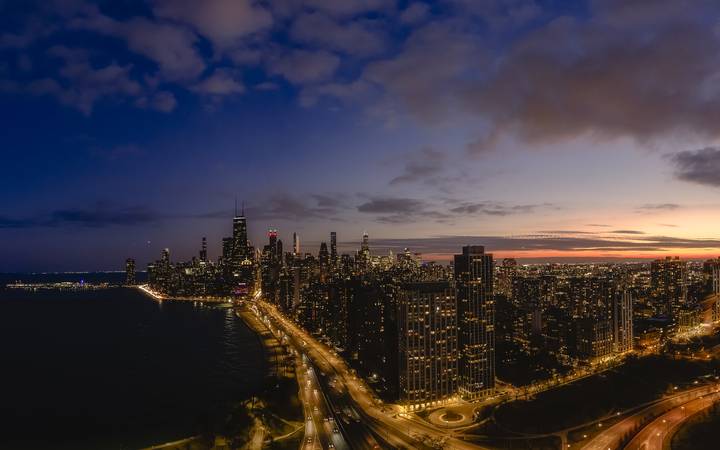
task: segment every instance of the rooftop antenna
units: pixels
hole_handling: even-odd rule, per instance
[[[237,196],[235,197],[234,210],[234,216],[237,217]]]
[[[244,199],[242,202],[241,216],[243,217],[245,216],[244,213]]]

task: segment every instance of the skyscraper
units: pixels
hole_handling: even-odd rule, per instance
[[[273,228],[269,229],[268,230],[267,234],[269,242],[270,250],[274,257],[277,257],[278,245],[277,246],[278,240],[278,233],[277,229],[271,229]]]
[[[200,261],[207,262],[207,242],[206,237],[202,237],[202,244],[199,256],[200,257]]]
[[[687,301],[688,285],[688,272],[686,263],[678,258],[667,257],[663,259],[654,260],[651,264],[651,282],[652,294],[655,299],[658,312],[663,313],[677,321],[680,308],[685,305]]]
[[[613,300],[613,311],[612,315],[613,323],[613,331],[614,351],[620,353],[633,350],[633,303],[631,294],[629,290],[624,288],[620,288],[614,293]]]
[[[337,266],[338,261],[337,244],[337,233],[335,232],[331,232],[330,235],[330,259],[331,263],[333,266]]]
[[[244,214],[244,207],[239,216],[236,214],[233,220],[232,252],[233,264],[238,265],[249,256],[248,251],[247,224]]]
[[[493,393],[495,382],[495,332],[494,328],[495,310],[493,294],[493,255],[484,253],[484,246],[464,246],[461,254],[454,257],[454,267],[457,295],[457,320],[459,329],[460,373],[459,392],[468,399],[477,399]]]
[[[367,232],[364,232],[362,237],[361,246],[358,256],[359,263],[361,269],[367,269],[370,263],[370,255],[369,240],[369,236]]]
[[[457,301],[454,287],[449,282],[425,282],[405,285],[401,291],[398,304],[399,358],[400,401],[411,409],[421,409],[443,402],[456,394],[458,383]]]
[[[128,258],[125,265],[126,271],[126,275],[125,284],[129,286],[135,285],[136,283],[135,260],[132,258]]]
[[[330,258],[328,251],[328,247],[325,241],[321,242],[318,258],[321,269],[328,266]]]
[[[297,233],[293,233],[293,253],[297,256],[301,255],[300,248],[300,239],[298,234]]]

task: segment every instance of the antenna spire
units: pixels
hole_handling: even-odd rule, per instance
[[[244,211],[244,199],[242,202],[241,216],[245,217],[243,216],[245,216]]]
[[[235,196],[234,211],[234,216],[237,217],[237,196]]]

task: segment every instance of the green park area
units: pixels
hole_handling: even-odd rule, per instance
[[[656,399],[664,395],[693,385],[695,381],[708,374],[716,374],[717,361],[703,361],[665,356],[652,356],[641,358],[631,358],[623,365],[562,387],[544,392],[528,400],[518,400],[499,405],[494,414],[496,431],[511,433],[544,434],[580,426],[587,423]]]

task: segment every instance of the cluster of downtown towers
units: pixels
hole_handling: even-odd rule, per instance
[[[161,259],[148,265],[148,283],[152,289],[170,298],[233,297],[251,300],[259,292],[266,301],[274,304],[306,329],[336,348],[364,376],[373,384],[380,395],[389,400],[399,401],[412,409],[423,408],[460,397],[473,400],[492,395],[495,388],[495,305],[493,256],[478,245],[464,246],[449,267],[432,263],[421,264],[419,256],[406,250],[396,255],[371,256],[368,235],[364,234],[359,250],[352,255],[338,254],[336,233],[331,233],[330,246],[322,242],[318,256],[301,252],[299,237],[294,233],[292,250],[285,253],[276,229],[268,230],[268,244],[260,251],[248,244],[246,216],[236,214],[233,220],[233,236],[223,239],[222,255],[217,262],[208,260],[205,237],[199,255],[188,262],[171,263],[169,250],[164,250]],[[599,336],[596,327],[591,327],[588,345],[593,349],[599,339],[621,340],[621,351],[632,346],[632,304],[628,295],[619,295],[623,323],[615,319],[614,336]]]

